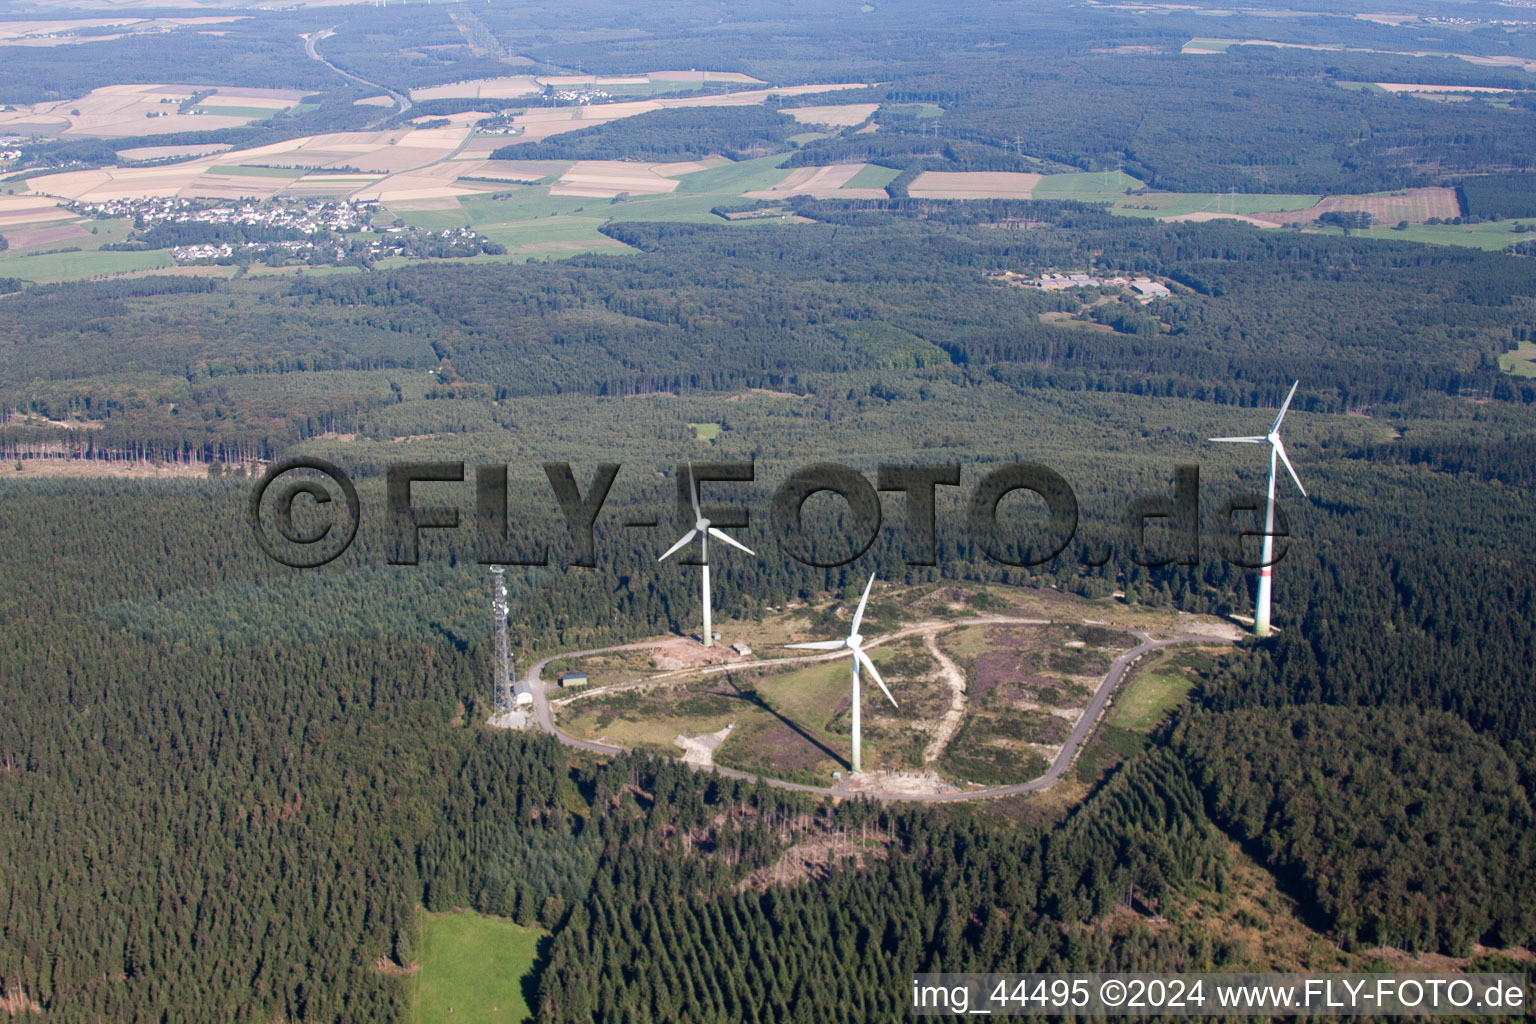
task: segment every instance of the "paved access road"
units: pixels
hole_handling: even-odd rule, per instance
[[[876,800],[936,803],[996,798],[1043,790],[1057,782],[1069,770],[1080,748],[1092,734],[1111,696],[1136,660],[1156,650],[1183,643],[1220,643],[1221,638],[1180,633],[1157,638],[1138,630],[1124,630],[1140,638],[1140,643],[1115,658],[1048,770],[1035,779],[1011,785],[945,793],[901,793],[814,786],[765,777],[761,781],[774,788],[837,797],[865,796]],[[596,753],[616,754],[625,752],[624,748],[571,736],[556,728],[541,674],[551,661],[653,647],[655,642],[643,642],[555,654],[532,664],[527,679],[534,703],[534,718],[539,728],[567,746]],[[865,649],[918,633],[986,624],[1049,625],[1051,620],[996,616],[918,624],[866,643]],[[833,653],[739,662],[688,669],[667,675],[703,674],[812,661],[824,661],[846,656],[843,651]],[[758,777],[721,766],[692,766],[727,777],[756,782]]]

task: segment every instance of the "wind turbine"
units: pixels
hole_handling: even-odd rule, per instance
[[[845,639],[811,642],[786,645],[790,648],[827,651],[847,648],[851,655],[852,679],[852,741],[851,774],[860,774],[861,768],[860,666],[871,675],[894,706],[899,706],[882,679],[870,657],[862,648],[863,637],[858,632],[874,579],[873,573],[867,584],[853,618],[850,633]]]
[[[1254,634],[1259,637],[1267,637],[1271,631],[1272,554],[1275,506],[1276,461],[1282,462],[1304,497],[1307,493],[1288,458],[1278,431],[1299,384],[1295,381],[1268,433],[1262,436],[1210,438],[1212,442],[1235,443],[1268,443],[1271,448],[1270,466],[1264,536],[1262,543],[1260,576],[1255,606]]]
[[[711,615],[710,574],[707,558],[707,543],[710,536],[755,556],[753,551],[711,525],[709,520],[703,516],[700,508],[696,484],[690,461],[689,468],[690,495],[696,519],[694,527],[661,556],[657,561],[663,561],[681,549],[698,536],[700,543],[700,556],[702,567],[703,643],[705,647],[712,646],[713,637]]]

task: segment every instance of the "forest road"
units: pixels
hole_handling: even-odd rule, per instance
[[[864,796],[884,802],[901,801],[932,803],[993,799],[1043,790],[1058,782],[1073,764],[1079,751],[1097,726],[1110,699],[1132,666],[1145,655],[1170,646],[1188,643],[1222,643],[1220,638],[1205,635],[1175,634],[1155,638],[1143,631],[1126,629],[1141,641],[1115,658],[1060,750],[1045,773],[1029,781],[1002,786],[940,793],[912,793],[849,788],[845,785],[826,787],[796,783],[764,776],[761,781],[772,788],[842,798]],[[539,729],[566,746],[599,754],[627,753],[625,748],[571,736],[556,728],[541,673],[554,660],[655,647],[651,641],[554,654],[532,664],[526,680],[534,702],[534,719]],[[712,771],[722,776],[756,783],[760,777],[718,765],[689,765],[699,771]],[[997,623],[1047,624],[1048,620],[993,617],[955,621],[952,626]],[[775,665],[796,661],[828,660],[841,656],[843,651],[828,654],[774,660]],[[867,647],[918,631],[924,627],[918,625],[872,642]],[[718,669],[745,666],[708,666]]]

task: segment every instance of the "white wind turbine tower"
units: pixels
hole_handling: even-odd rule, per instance
[[[1268,443],[1271,448],[1270,466],[1265,524],[1265,535],[1262,542],[1261,567],[1255,607],[1254,634],[1259,637],[1269,636],[1271,628],[1272,555],[1275,505],[1276,461],[1282,462],[1304,497],[1307,494],[1288,458],[1278,431],[1299,384],[1298,380],[1293,385],[1268,433],[1260,436],[1210,438],[1214,442],[1239,443]]]
[[[700,542],[700,558],[702,565],[703,643],[706,648],[712,645],[713,636],[711,614],[710,573],[707,557],[707,544],[710,537],[731,545],[749,554],[756,555],[753,551],[711,525],[709,520],[703,516],[700,508],[697,489],[690,462],[689,469],[690,495],[696,519],[694,527],[661,556],[657,561],[663,561],[681,549],[697,536]]]
[[[861,667],[871,675],[894,706],[899,706],[876,669],[870,657],[862,648],[863,637],[858,632],[874,579],[873,573],[867,584],[853,618],[850,633],[846,639],[811,642],[787,645],[791,648],[828,651],[846,648],[851,653],[852,683],[852,737],[851,774],[861,773],[861,732],[860,679]]]

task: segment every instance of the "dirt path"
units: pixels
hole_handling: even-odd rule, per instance
[[[1056,783],[1071,767],[1078,752],[1101,720],[1109,698],[1133,665],[1148,653],[1177,644],[1212,642],[1213,637],[1186,633],[1166,634],[1156,639],[1140,629],[1115,627],[1138,638],[1139,644],[1116,657],[1044,775],[1025,782],[970,791],[938,792],[910,792],[891,789],[855,789],[847,778],[834,787],[809,785],[763,776],[763,783],[779,789],[838,797],[861,795],[884,801],[947,802],[998,798],[1046,789]],[[534,721],[536,726],[566,746],[602,754],[624,753],[623,747],[571,737],[556,727],[541,673],[555,658],[569,658],[652,647],[655,642],[642,642],[550,655],[532,664],[526,680],[534,698]],[[865,643],[865,649],[918,633],[932,635],[944,629],[983,624],[1019,624],[1050,625],[1052,620],[998,616],[991,616],[947,622],[924,622]],[[823,661],[842,656],[842,651],[822,654],[696,668],[663,674],[669,677],[800,662]],[[693,768],[753,783],[760,777],[718,765],[689,764]]]
[[[735,727],[733,723],[716,732],[694,737],[676,736],[673,743],[685,751],[682,757],[683,763],[703,767],[714,766],[714,752],[729,736]]]
[[[940,719],[937,730],[924,752],[924,763],[932,763],[940,757],[958,730],[964,713],[966,701],[966,683],[964,675],[959,668],[940,648],[937,641],[937,631],[926,633],[924,639],[926,649],[939,665],[941,675],[950,687],[951,699],[949,707]]]

